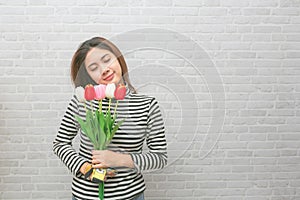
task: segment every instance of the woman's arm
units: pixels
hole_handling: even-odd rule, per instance
[[[142,170],[147,170],[160,169],[164,167],[167,163],[167,145],[165,137],[165,133],[164,124],[161,113],[158,103],[154,97],[149,106],[147,125],[148,125],[146,142],[150,152],[144,153],[131,153],[130,155],[134,163],[135,167],[139,172]]]
[[[69,169],[75,176],[79,171],[80,173],[80,169],[87,160],[86,160],[80,156],[78,154],[72,146],[72,141],[73,139],[77,134],[79,127],[74,115],[78,115],[78,102],[77,97],[73,96],[62,119],[58,132],[58,133],[53,143],[53,150],[54,152],[62,161]]]

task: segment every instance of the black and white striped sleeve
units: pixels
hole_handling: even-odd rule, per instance
[[[53,143],[53,150],[56,155],[61,159],[64,164],[68,167],[71,172],[75,175],[80,172],[79,171],[81,166],[86,162],[87,162],[85,159],[78,155],[78,154],[72,146],[72,142],[73,138],[77,135],[79,127],[78,123],[75,118],[76,114],[77,116],[79,112],[78,103],[78,101],[75,95],[74,95],[70,102],[64,115],[61,121],[60,127],[59,128],[58,133]]]
[[[164,124],[160,109],[157,101],[153,98],[150,103],[147,121],[147,133],[146,142],[150,152],[144,153],[135,153],[131,154],[131,156],[138,171],[138,172],[148,170],[160,169],[164,167],[167,163],[167,145],[165,137],[165,131]]]

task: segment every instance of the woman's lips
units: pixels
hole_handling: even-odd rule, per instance
[[[114,73],[112,73],[112,74],[108,76],[104,79],[102,80],[107,81],[111,81],[114,77]]]

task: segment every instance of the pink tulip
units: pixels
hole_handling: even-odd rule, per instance
[[[118,100],[123,100],[125,97],[126,93],[126,89],[125,85],[121,84],[119,85],[118,85],[114,93],[115,99]]]
[[[93,85],[90,84],[86,86],[85,89],[85,93],[84,95],[86,100],[94,100],[95,96],[95,90]]]
[[[105,97],[106,85],[102,84],[100,84],[95,86],[94,85],[95,91],[95,99],[100,100],[104,99]]]

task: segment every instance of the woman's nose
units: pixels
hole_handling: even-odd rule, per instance
[[[105,74],[109,73],[110,69],[108,67],[104,69],[102,73],[102,76],[107,75]]]

